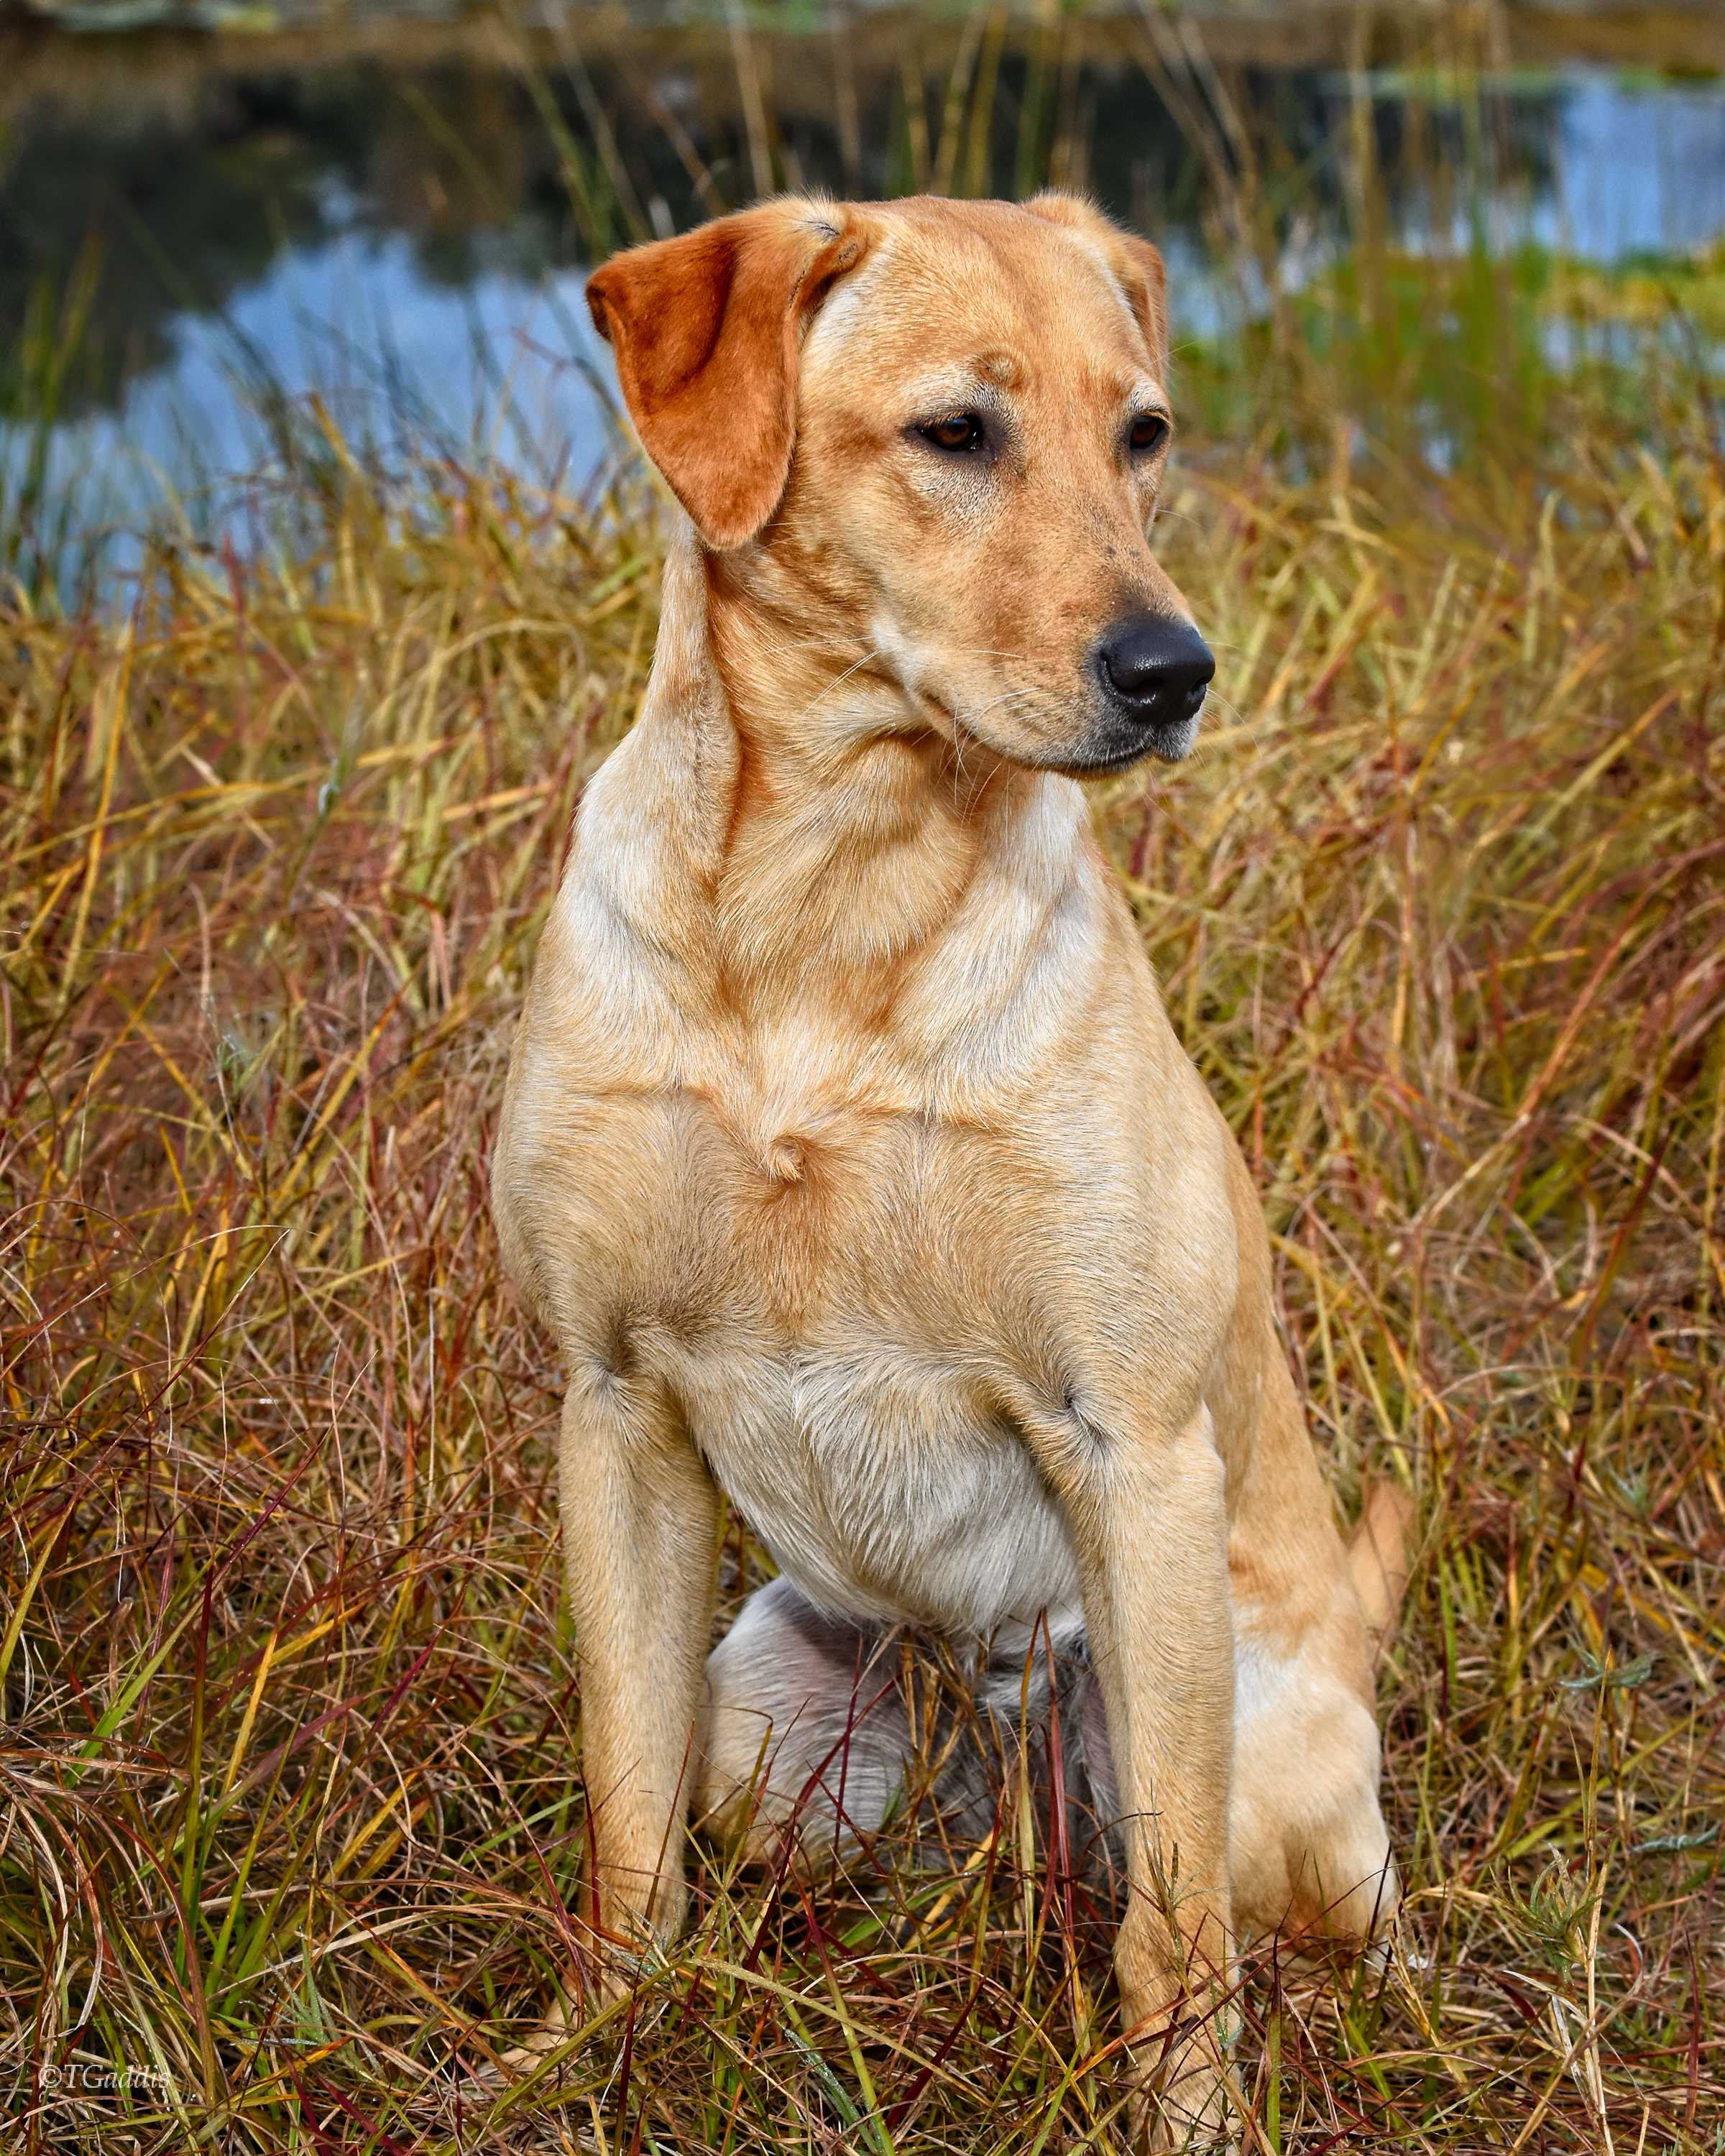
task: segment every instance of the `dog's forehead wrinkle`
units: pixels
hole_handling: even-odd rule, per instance
[[[968,214],[983,205],[949,206],[958,213],[951,220],[901,203],[880,215],[883,234],[864,270],[848,282],[878,300],[889,284],[888,305],[927,302],[937,321],[996,325],[1002,331],[1030,327],[1050,333],[1070,317],[1074,301],[1099,303],[1131,334],[1136,330],[1129,305],[1101,247],[1082,236],[1026,218]]]

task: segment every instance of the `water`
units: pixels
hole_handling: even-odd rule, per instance
[[[17,383],[0,436],[0,482],[10,503],[31,485],[37,551],[100,548],[110,572],[136,557],[125,534],[167,516],[195,540],[266,544],[283,456],[281,412],[315,410],[384,470],[428,454],[503,464],[538,485],[578,490],[614,446],[608,354],[589,327],[581,289],[591,259],[630,234],[676,229],[771,182],[878,194],[942,180],[964,191],[1017,192],[1047,174],[1085,186],[1164,245],[1183,336],[1221,336],[1250,300],[1250,282],[1214,251],[1214,185],[1153,84],[1137,23],[1009,24],[1004,18],[811,16],[801,32],[745,33],[724,24],[631,25],[609,13],[513,38],[484,23],[381,19],[279,36],[0,37],[0,321],[33,321],[50,348],[82,275],[88,303],[49,393]],[[1394,237],[1414,250],[1455,244],[1484,203],[1492,245],[1529,244],[1601,267],[1717,247],[1725,239],[1725,86],[1569,64],[1476,83],[1407,68],[1370,79],[1372,121]],[[1341,151],[1358,85],[1308,49],[1283,65],[1273,37],[1233,56],[1225,80],[1276,186],[1288,183],[1286,275],[1296,280],[1348,244]]]
[[[163,325],[164,357],[52,428],[49,491],[77,498],[85,521],[112,531],[116,564],[136,559],[141,550],[126,538],[151,512],[196,541],[227,534],[251,547],[268,532],[285,465],[276,419],[280,401],[322,413],[351,452],[385,470],[436,454],[465,465],[498,462],[543,488],[579,487],[615,443],[609,352],[591,329],[583,298],[584,264],[526,275],[514,269],[479,267],[454,286],[427,275],[411,237],[357,216],[315,240],[285,244],[259,275],[234,289],[219,311],[174,310]]]
[[[1532,206],[1531,236],[1590,262],[1609,264],[1636,257],[1700,250],[1725,236],[1725,86],[1627,82],[1604,71],[1578,71],[1566,79],[1553,110],[1550,190]]]

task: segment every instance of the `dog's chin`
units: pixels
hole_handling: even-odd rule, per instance
[[[925,709],[939,714],[942,732],[962,751],[968,746],[978,748],[1007,763],[1078,778],[1106,777],[1149,757],[1171,764],[1183,760],[1194,747],[1201,724],[1199,713],[1169,723],[1131,724],[1111,716],[1094,720],[1084,734],[1067,745],[1040,742],[1016,744],[1000,740],[968,719],[961,718],[952,706],[925,689],[919,693]]]
[[[1195,715],[1180,721],[1129,727],[1111,726],[1095,739],[1076,747],[1073,752],[1054,767],[1076,778],[1106,776],[1149,757],[1171,764],[1184,760],[1194,747],[1199,730],[1199,717]]]

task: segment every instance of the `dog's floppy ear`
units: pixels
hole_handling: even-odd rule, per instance
[[[595,326],[615,348],[620,386],[642,444],[711,547],[732,548],[756,536],[780,503],[788,475],[793,444],[798,355],[800,331],[831,283],[860,259],[864,239],[844,210],[823,205],[781,201],[718,218],[680,238],[640,245],[612,258],[589,280],[586,292]]]
[[[1045,220],[1071,230],[1098,247],[1127,302],[1149,346],[1158,377],[1166,382],[1168,365],[1168,336],[1166,304],[1166,275],[1162,255],[1153,244],[1121,228],[1083,198],[1050,191],[1033,197],[1024,207]]]

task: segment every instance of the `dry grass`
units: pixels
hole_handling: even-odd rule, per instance
[[[475,2071],[542,2007],[567,1954],[584,1812],[549,1461],[557,1371],[501,1279],[485,1202],[486,1149],[511,1020],[580,783],[629,718],[650,650],[655,561],[639,504],[600,521],[427,472],[409,524],[336,456],[326,466],[321,544],[274,567],[182,562],[131,619],[3,622],[3,1245],[7,1719],[0,1760],[0,2053],[20,2148],[60,2150],[1070,2151],[1114,2146],[1106,1954],[1046,1871],[1018,1790],[981,1861],[937,1879],[882,1863],[835,1884],[738,1878],[701,1859],[696,1931],[549,2074],[501,2093]],[[1245,1142],[1273,1214],[1288,1335],[1343,1503],[1370,1467],[1418,1491],[1422,1537],[1406,1622],[1384,1679],[1389,1810],[1412,1891],[1391,1966],[1333,1990],[1253,1969],[1239,2062],[1255,2148],[1717,2150],[1723,2105],[1718,1857],[1725,1384],[1725,488],[1700,398],[1680,382],[1639,439],[1601,408],[1578,417],[1549,472],[1501,460],[1447,481],[1337,466],[1302,480],[1237,448],[1188,460],[1167,547],[1223,653],[1225,714],[1195,765],[1116,783],[1099,805],[1180,1028]],[[732,1593],[758,1573],[739,1530]]]

